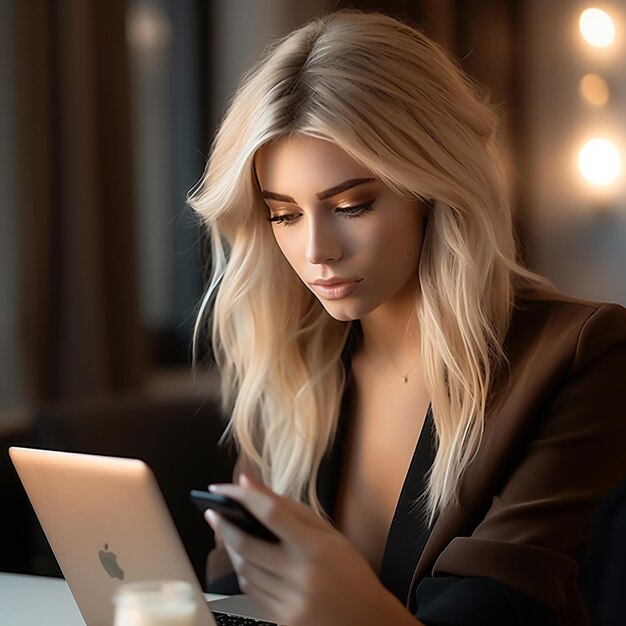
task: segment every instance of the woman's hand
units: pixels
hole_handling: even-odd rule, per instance
[[[387,624],[416,626],[416,622],[394,596],[384,588],[367,562],[347,539],[305,505],[291,501],[274,493],[263,485],[244,475],[240,475],[239,484],[211,485],[210,491],[229,496],[239,501],[256,517],[279,537],[280,543],[271,543],[255,538],[240,530],[213,511],[208,510],[204,516],[225,545],[236,572],[241,590],[269,611],[275,621],[292,626],[345,626],[349,624]]]

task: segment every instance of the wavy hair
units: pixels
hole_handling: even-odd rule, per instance
[[[424,497],[429,525],[443,508],[458,505],[458,481],[480,445],[484,429],[485,409],[494,376],[505,361],[502,347],[517,289],[543,280],[517,263],[511,211],[497,145],[498,117],[477,88],[440,47],[415,28],[386,15],[349,10],[318,17],[271,46],[260,61],[244,77],[217,132],[205,173],[187,200],[210,230],[213,270],[210,285],[201,305],[194,334],[194,347],[205,329],[212,327],[212,348],[221,374],[224,407],[230,415],[225,435],[234,439],[243,457],[259,469],[264,481],[277,492],[299,501],[308,501],[321,516],[325,514],[316,496],[316,479],[320,463],[335,435],[346,376],[342,355],[352,323],[333,319],[289,266],[274,240],[252,164],[257,150],[268,142],[296,133],[332,141],[403,197],[428,201],[432,205],[418,270],[421,294],[416,313],[420,327],[422,355],[436,431],[437,452]]]

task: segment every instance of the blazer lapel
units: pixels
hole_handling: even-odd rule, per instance
[[[551,344],[549,348],[538,349],[529,355],[527,348],[530,338],[540,335],[543,326],[559,322],[545,319],[541,313],[526,311],[521,307],[515,310],[505,348],[509,361],[509,366],[503,368],[494,381],[485,418],[484,434],[478,451],[462,477],[459,486],[459,507],[445,509],[440,515],[431,532],[412,577],[406,604],[409,609],[413,609],[415,589],[423,577],[431,575],[439,556],[454,538],[471,536],[491,507],[493,497],[501,490],[514,467],[521,448],[528,440],[528,431],[532,426],[540,404],[545,396],[545,389],[549,389],[563,374],[563,370],[567,365],[566,354],[560,354],[560,346]],[[534,353],[545,354],[552,351],[554,358],[549,362],[533,358]],[[559,333],[546,333],[548,342]],[[571,339],[563,344],[571,345]]]

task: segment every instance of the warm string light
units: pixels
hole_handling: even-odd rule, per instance
[[[620,174],[621,170],[621,158],[618,150],[614,143],[607,139],[603,138],[593,138],[585,143],[578,153],[578,165],[581,173],[587,181],[596,186],[602,187],[607,186],[614,182]]]
[[[595,106],[604,106],[609,101],[610,93],[609,87],[606,80],[601,75],[590,73],[582,77],[579,83],[579,93],[582,99],[588,104]]]
[[[578,168],[584,179],[595,187],[607,187],[616,181],[621,174],[622,162],[620,153],[615,143],[609,139],[602,137],[595,137],[587,141],[580,149],[578,155]],[[584,40],[590,45],[596,48],[608,48],[614,44],[616,37],[615,22],[607,12],[597,7],[591,7],[586,9],[580,14],[579,23],[580,32]],[[610,90],[606,79],[599,74],[589,73],[582,77],[578,87],[580,96],[585,103],[598,107],[606,105],[610,98]]]
[[[605,48],[610,46],[614,43],[615,37],[615,23],[609,14],[601,9],[597,8],[588,8],[581,13],[579,21],[579,26],[582,37],[592,46],[600,48]]]

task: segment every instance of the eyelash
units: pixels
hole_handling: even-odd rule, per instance
[[[358,218],[368,213],[373,210],[374,200],[358,205],[349,207],[338,208],[337,211],[341,212],[346,218],[351,219]],[[281,215],[275,215],[266,219],[271,223],[279,224],[287,227],[292,225],[298,219],[299,215],[295,214],[285,214]]]

